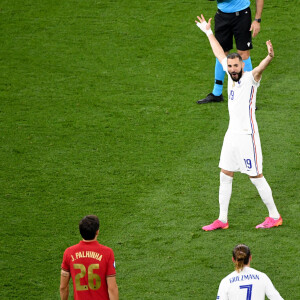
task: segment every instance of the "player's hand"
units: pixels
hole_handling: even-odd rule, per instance
[[[268,54],[272,59],[274,56],[274,52],[272,44],[270,40],[269,40],[265,42],[267,43],[266,44],[268,49]]]
[[[208,35],[211,34],[212,34],[211,27],[211,22],[212,18],[209,19],[208,24],[206,21],[203,15],[201,13],[201,17],[197,16],[197,17],[199,21],[195,20],[196,24],[204,33]]]
[[[251,32],[252,30],[252,37],[253,37],[257,36],[260,31],[260,23],[254,20],[251,25],[250,30]]]

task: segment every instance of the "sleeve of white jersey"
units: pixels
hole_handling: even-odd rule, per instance
[[[252,83],[257,87],[259,87],[261,79],[260,77],[260,79],[257,83],[257,80],[256,82],[253,76],[252,70],[251,73]]]
[[[222,60],[221,64],[223,68],[224,71],[228,74],[227,58],[228,57],[226,57]]]
[[[276,289],[273,284],[269,278],[265,273],[264,276],[265,274],[266,290],[266,296],[271,300],[284,300]]]
[[[219,287],[217,296],[217,300],[229,300],[228,295],[228,288],[226,283],[224,279],[223,279],[220,284]]]

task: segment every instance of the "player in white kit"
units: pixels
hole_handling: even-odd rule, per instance
[[[241,244],[236,246],[233,250],[233,255],[232,260],[235,265],[235,271],[230,274],[223,279],[220,283],[217,296],[217,300],[239,300],[243,299],[248,300],[264,300],[266,295],[269,300],[283,300],[279,293],[275,288],[271,281],[267,275],[250,267],[250,263],[252,259],[249,247],[245,245]]]
[[[256,226],[256,228],[267,228],[276,227],[282,224],[282,219],[278,211],[274,202],[271,189],[262,173],[262,154],[258,129],[255,114],[256,93],[261,79],[262,73],[273,59],[274,53],[272,45],[270,41],[266,41],[268,52],[267,57],[255,68],[249,72],[243,72],[244,64],[240,55],[235,52],[226,56],[222,48],[214,36],[210,28],[211,24],[211,18],[207,23],[202,14],[195,23],[207,36],[216,57],[220,62],[228,75],[228,107],[230,119],[228,129],[225,136],[221,153],[219,167],[221,168],[220,177],[219,200],[220,209],[219,218],[209,225],[202,227],[203,230],[208,231],[219,229],[226,229],[229,227],[228,220],[228,209],[231,196],[234,172],[241,172],[247,174],[252,182],[256,187],[269,212],[269,217],[265,218],[264,222]]]

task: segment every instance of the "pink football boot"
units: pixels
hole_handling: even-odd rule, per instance
[[[281,225],[282,225],[283,219],[282,221],[281,215],[278,220],[276,220],[270,217],[266,217],[264,222],[256,226],[256,228],[268,228],[277,227]]]
[[[227,223],[223,223],[223,222],[217,219],[218,220],[216,220],[211,224],[203,227],[201,228],[205,231],[210,231],[218,229],[227,229],[229,226],[228,221]]]

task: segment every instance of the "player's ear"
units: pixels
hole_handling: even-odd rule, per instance
[[[244,61],[243,63],[242,61],[242,69],[244,69],[245,65]]]
[[[235,263],[234,257],[232,257],[232,262]]]

